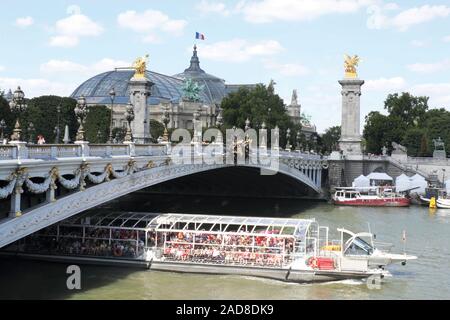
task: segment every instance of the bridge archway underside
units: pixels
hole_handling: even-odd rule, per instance
[[[122,171],[115,172],[113,168],[106,166],[105,171],[94,174],[80,170],[74,176],[80,175],[80,185],[76,191],[61,198],[55,199],[31,208],[18,217],[11,217],[0,221],[0,248],[39,230],[76,214],[95,207],[133,192],[183,177],[209,172],[213,170],[230,170],[226,168],[237,168],[232,164],[172,164],[169,157],[157,164],[150,161],[142,168],[136,168],[136,163],[145,163],[144,159],[126,160]],[[321,196],[322,192],[321,185],[322,161],[311,162],[288,159],[280,159],[277,172],[292,182],[294,180],[308,190]],[[84,189],[83,182],[89,174],[93,180],[104,181]],[[250,170],[267,168],[257,164],[245,163],[238,166]],[[52,182],[51,171],[47,177],[43,177],[45,183],[49,178],[47,194],[51,191]],[[56,180],[56,171],[52,168]],[[110,174],[115,179],[108,179]],[[11,202],[15,200],[10,196]]]

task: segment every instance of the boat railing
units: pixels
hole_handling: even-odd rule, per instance
[[[290,254],[281,253],[238,251],[227,251],[217,250],[206,252],[196,249],[170,248],[168,247],[162,251],[155,253],[155,257],[160,258],[164,261],[171,261],[192,263],[213,264],[239,265],[246,266],[257,266],[280,267],[289,264],[292,260],[292,255]]]

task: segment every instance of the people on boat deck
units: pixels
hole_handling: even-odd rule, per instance
[[[280,237],[274,236],[278,233],[255,235],[223,234],[204,233],[196,234],[189,232],[175,232],[169,233],[165,232],[158,235],[154,233],[149,233],[148,238],[152,239],[152,243],[157,243],[158,247],[163,246],[163,256],[168,259],[172,259],[182,261],[205,262],[270,265],[281,265],[289,259],[289,255],[293,250],[294,237]]]

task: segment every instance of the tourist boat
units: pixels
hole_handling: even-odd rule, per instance
[[[410,205],[410,199],[404,195],[395,192],[393,187],[377,187],[356,188],[344,188],[346,187],[337,188],[332,198],[335,205],[360,206],[383,207],[406,207]],[[365,190],[365,194],[361,192]]]
[[[204,215],[132,213],[90,213],[71,218],[14,243],[7,249],[15,255],[36,259],[57,260],[67,262],[125,265],[140,265],[152,270],[209,274],[219,274],[252,276],[299,283],[306,282],[351,279],[362,279],[374,276],[382,278],[390,274],[386,267],[393,263],[401,263],[418,258],[404,253],[390,253],[392,245],[375,242],[372,234],[368,232],[355,233],[343,228],[337,229],[339,236],[336,240],[329,240],[329,228],[318,224],[314,219],[271,218]]]

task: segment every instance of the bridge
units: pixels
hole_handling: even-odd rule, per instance
[[[131,193],[148,187],[179,178],[213,170],[240,167],[260,169],[262,174],[281,174],[297,181],[305,186],[319,198],[323,198],[325,194],[322,187],[322,171],[327,168],[327,160],[318,155],[262,148],[252,150],[247,156],[236,158],[234,154],[224,149],[222,145],[195,146],[190,145],[179,148],[166,144],[94,144],[82,143],[76,144],[41,145],[0,145],[0,200],[9,204],[8,213],[0,221],[0,248],[39,230],[71,216]],[[24,202],[24,191],[28,196]]]

